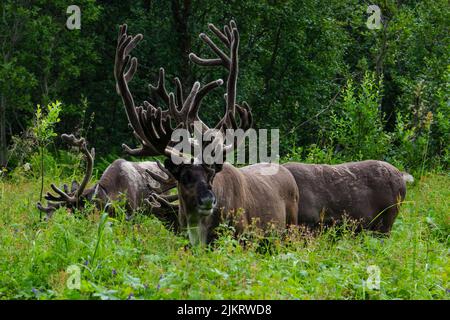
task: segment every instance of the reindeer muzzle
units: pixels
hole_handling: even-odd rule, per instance
[[[202,215],[206,216],[212,214],[213,210],[216,206],[217,202],[215,195],[211,192],[209,191],[203,195],[199,198],[198,207],[198,212]]]

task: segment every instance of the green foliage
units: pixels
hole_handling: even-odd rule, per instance
[[[29,1],[1,0],[0,5],[0,14],[2,18],[0,22],[1,35],[0,42],[0,120],[4,118],[0,123],[0,133],[3,129],[7,137],[7,142],[11,142],[13,136],[20,136],[26,127],[31,126],[34,114],[34,106],[38,104],[45,105],[58,96],[67,106],[79,104],[83,93],[80,89],[81,77],[88,77],[95,73],[95,66],[99,53],[95,45],[95,36],[92,36],[90,28],[94,22],[98,21],[100,9],[95,0],[80,0],[76,4],[82,8],[82,30],[68,31],[65,25],[67,16],[66,10],[70,2],[64,0],[48,1]],[[76,127],[71,119],[79,117],[79,110],[66,108],[63,117],[66,128]],[[0,161],[5,155],[6,147],[0,139]]]
[[[30,177],[37,178],[42,176],[41,165],[42,162],[45,169],[45,173],[50,177],[57,177],[61,176],[62,172],[64,166],[58,166],[59,160],[50,153],[46,152],[42,155],[41,152],[35,152],[29,157],[29,161],[28,163],[31,169],[25,173]],[[19,172],[23,172],[21,169]]]
[[[54,130],[54,126],[60,121],[59,115],[61,111],[61,102],[58,101],[48,104],[46,109],[44,113],[40,105],[37,105],[35,116],[35,122],[33,127],[33,131],[36,139],[39,145],[44,147],[50,142],[52,138],[56,137],[57,135]]]
[[[55,126],[61,121],[59,116],[62,110],[61,106],[61,102],[57,101],[48,104],[44,109],[39,105],[37,105],[33,125],[29,128],[20,136],[13,136],[13,143],[9,151],[9,163],[14,168],[16,178],[18,177],[16,173],[37,173],[42,174],[42,168],[38,169],[40,165],[34,162],[37,158],[42,157],[41,162],[46,162],[45,157],[47,157],[45,150],[52,141],[57,135],[55,131]],[[51,168],[55,168],[54,162],[49,164]],[[48,155],[48,159],[53,159],[53,156]],[[24,172],[24,166],[26,167]]]
[[[376,82],[374,74],[366,73],[360,85],[355,89],[352,80],[348,80],[346,88],[343,94],[343,101],[338,106],[331,116],[331,129],[330,137],[332,144],[337,146],[340,149],[339,156],[346,160],[383,159],[387,151],[389,142],[389,135],[384,130],[384,126],[383,115],[380,110],[381,89],[381,85]]]
[[[391,162],[402,168],[421,169],[423,165],[429,165],[428,161],[427,161],[430,136],[430,129],[433,118],[431,112],[427,114],[423,127],[424,128],[411,126],[408,121],[399,114],[397,116],[397,124],[393,133],[394,141],[396,144],[396,148],[392,152]]]
[[[305,147],[301,147],[293,148],[291,152],[287,153],[282,162],[301,162],[321,164],[332,164],[339,163],[340,159],[334,154],[334,149],[329,147],[322,147],[316,144],[312,144],[304,148]]]
[[[28,128],[21,136],[17,135],[12,137],[12,144],[8,151],[8,165],[12,168],[16,169],[26,164],[29,159],[30,155],[32,155],[36,148],[37,144],[34,138],[34,135],[31,128]]]
[[[332,163],[369,159],[386,160],[401,169],[420,175],[426,170],[436,169],[445,170],[449,164],[449,134],[450,123],[448,97],[441,93],[441,101],[435,113],[429,110],[429,101],[424,98],[425,84],[422,80],[416,86],[413,98],[406,112],[398,112],[395,117],[396,121],[394,128],[390,131],[386,130],[386,115],[381,110],[381,99],[384,86],[381,81],[377,81],[374,73],[366,73],[360,84],[355,84],[353,80],[349,80],[330,116],[329,128],[321,132],[318,139],[319,143],[314,143],[308,146],[293,148],[292,152],[285,155],[284,160],[289,161],[302,161],[310,163]]]
[[[37,107],[35,118],[35,123],[33,129],[34,134],[39,147],[40,154],[41,160],[40,170],[41,176],[41,185],[40,196],[39,200],[42,201],[42,197],[44,180],[44,170],[45,166],[44,162],[44,158],[47,144],[50,142],[53,137],[57,136],[53,129],[56,123],[60,122],[59,114],[61,110],[61,104],[58,100],[54,103],[47,104],[47,113],[44,115],[39,104]]]
[[[237,22],[241,33],[238,101],[246,100],[252,106],[256,128],[279,128],[281,136],[281,155],[286,156],[294,147],[303,147],[303,160],[308,157],[308,149],[327,150],[327,155],[336,152],[336,142],[338,157],[354,160],[369,157],[392,159],[405,166],[417,166],[418,161],[410,160],[411,151],[397,150],[398,135],[390,145],[386,137],[398,129],[397,115],[401,116],[408,130],[416,126],[411,115],[418,84],[422,83],[423,115],[433,112],[433,120],[428,138],[428,167],[449,168],[449,124],[448,83],[449,71],[448,3],[444,0],[432,0],[404,2],[389,0],[379,4],[387,27],[380,30],[369,30],[366,26],[368,4],[354,0],[318,2],[313,0],[301,1],[188,1],[121,1],[113,6],[104,1],[84,0],[77,3],[82,11],[81,30],[67,30],[65,26],[67,1],[35,1],[31,3],[5,0],[0,5],[3,35],[0,39],[0,46],[7,59],[0,59],[0,92],[5,104],[6,130],[9,142],[32,122],[34,105],[47,103],[53,97],[58,97],[65,105],[57,132],[71,132],[86,129],[82,119],[96,115],[87,137],[89,142],[96,147],[98,158],[121,153],[121,143],[135,144],[124,114],[121,99],[116,95],[113,73],[113,55],[118,24],[127,22],[131,33],[144,33],[144,39],[136,52],[140,66],[131,86],[137,104],[148,98],[147,84],[156,80],[159,67],[166,68],[167,84],[173,91],[171,78],[179,75],[186,91],[195,80],[206,81],[227,76],[221,68],[198,68],[188,62],[187,53],[194,52],[207,57],[210,53],[196,36],[212,22],[220,26],[233,17]],[[219,88],[202,105],[202,116],[207,123],[215,122],[223,105],[222,92]],[[333,125],[343,132],[343,137],[329,132]],[[380,137],[366,143],[379,129]],[[373,128],[365,126],[371,122],[377,123]],[[343,90],[348,82],[352,88]],[[309,159],[328,159],[314,156]],[[418,135],[422,129],[414,129]]]

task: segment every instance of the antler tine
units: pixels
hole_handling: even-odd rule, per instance
[[[48,214],[53,208],[49,206],[45,207],[42,206],[41,202],[37,202],[36,206],[37,208],[38,209],[43,212]]]
[[[208,24],[208,27],[230,51],[229,56],[228,56],[204,33],[200,34],[200,37],[218,57],[213,59],[203,59],[192,53],[188,56],[192,62],[201,66],[216,66],[223,65],[229,72],[227,81],[226,98],[226,108],[224,116],[215,127],[217,129],[223,130],[223,124],[231,125],[231,120],[230,115],[235,115],[236,101],[236,91],[238,71],[238,59],[239,35],[236,24],[233,20],[228,25],[224,27],[224,33],[212,24]]]
[[[86,146],[85,142],[82,147],[82,151],[84,154],[86,158],[87,163],[86,166],[86,172],[82,182],[77,190],[77,191],[75,196],[77,200],[77,202],[79,198],[83,193],[92,176],[95,154],[95,149],[91,147],[91,151],[89,152]]]
[[[153,93],[158,96],[163,100],[166,105],[169,103],[169,95],[165,86],[165,72],[164,68],[160,68],[159,73],[158,81],[156,86],[154,86],[150,84],[149,87],[152,93]]]
[[[63,202],[67,202],[68,197],[69,198],[68,194],[62,191],[58,188],[59,192],[63,192],[66,196],[56,196],[47,191],[47,193],[44,197],[46,200],[51,201]]]
[[[165,192],[176,187],[176,181],[169,180],[164,178],[157,174],[147,170],[148,175],[152,177],[152,179],[158,182],[158,187],[155,187],[148,183],[147,186],[150,190],[160,193]]]
[[[175,77],[174,82],[175,80],[176,90],[176,102],[178,105],[182,105],[184,104],[184,100],[183,91],[182,85],[178,77]]]
[[[37,209],[45,213],[46,213],[46,219],[48,219],[53,215],[54,211],[55,211],[61,207],[61,204],[59,203],[53,203],[49,202],[47,207],[44,207],[39,201],[36,205]]]
[[[236,23],[232,19],[230,23],[224,26],[223,31],[220,30],[212,24],[208,24],[209,30],[216,35],[216,36],[229,51],[228,55],[223,52],[208,36],[203,33],[199,36],[218,57],[211,59],[200,58],[192,52],[189,57],[192,62],[201,66],[224,66],[228,71],[228,75],[226,87],[226,93],[224,96],[226,103],[224,115],[216,125],[214,129],[219,130],[223,133],[228,129],[242,129],[245,131],[251,128],[253,121],[250,107],[245,102],[240,107],[236,102],[237,81],[239,69],[239,58],[238,53],[240,38]],[[235,140],[234,142],[227,145],[222,145],[224,154],[232,149],[237,148],[242,141]],[[236,110],[239,115],[239,123],[237,120]]]
[[[57,197],[49,193],[45,196],[46,200],[62,202],[73,203],[75,199],[75,197],[69,195],[69,190],[67,185],[65,183],[63,186],[63,191],[55,186],[54,184],[51,184],[51,188],[60,196],[58,197]],[[86,146],[85,139],[83,138],[77,139],[73,134],[67,135],[69,134],[62,134],[61,136],[62,140],[63,140],[70,145],[77,147],[82,148]]]
[[[78,147],[85,157],[87,163],[86,168],[86,172],[82,181],[82,182],[77,189],[76,193],[73,197],[73,201],[77,201],[84,191],[92,176],[93,171],[93,167],[95,155],[95,150],[93,147],[89,153],[89,149],[88,151],[86,140],[82,137],[78,139],[72,134],[68,135],[69,134],[62,134],[61,138],[67,143],[74,146]],[[64,189],[68,191],[68,187],[66,185]],[[59,192],[54,189],[57,193]],[[66,194],[68,193],[63,193]]]
[[[195,82],[191,89],[190,93],[184,102],[181,108],[178,108],[176,103],[174,94],[172,93],[169,94],[169,111],[171,116],[177,124],[182,123],[187,124],[188,114],[196,95],[197,95],[200,88],[200,82]]]
[[[68,144],[73,146],[80,147],[85,141],[85,139],[83,138],[77,139],[73,134],[67,135],[69,134],[62,134],[61,136],[62,140]]]
[[[178,208],[178,206],[171,203],[172,202],[177,201],[179,198],[177,194],[173,195],[162,195],[155,193],[151,193],[149,197],[149,199],[154,200],[151,202],[149,201],[150,204],[155,207],[160,207],[162,202],[166,207]]]
[[[166,175],[166,177],[161,176],[160,174],[152,171],[148,169],[146,171],[150,176],[152,178],[159,183],[160,187],[159,188],[155,188],[150,185],[147,186],[151,189],[150,190],[154,191],[159,189],[159,192],[165,192],[176,187],[177,182],[176,180],[168,170],[158,161],[156,161],[158,167],[160,171]]]
[[[170,172],[157,160],[156,162],[158,167],[168,178],[163,178],[158,174],[147,169],[146,172],[155,180],[160,183],[160,188],[155,188],[149,184],[146,185],[150,190],[150,194],[148,199],[145,201],[154,208],[161,208],[163,204],[167,208],[174,209],[178,209],[178,206],[170,203],[178,200],[178,194],[172,195],[163,195],[157,193],[163,193],[174,188],[177,184],[176,180]]]
[[[142,33],[135,36],[127,36],[127,25],[125,24],[120,26],[116,50],[114,69],[114,73],[116,81],[116,88],[118,93],[122,98],[128,119],[135,133],[143,147],[136,149],[132,149],[124,144],[122,146],[125,152],[132,155],[139,156],[147,156],[160,154],[148,140],[143,129],[138,117],[133,97],[129,89],[128,84],[132,79],[137,69],[137,58],[131,58],[130,53],[143,38]],[[125,69],[130,64],[128,70]]]
[[[229,117],[230,123],[228,124],[224,123],[223,125],[224,129],[232,129],[234,130],[241,129],[245,131],[251,128],[253,123],[253,119],[250,107],[246,102],[244,102],[242,107],[236,104],[236,109],[239,114],[239,126],[237,123],[235,116],[230,113]],[[228,152],[239,147],[245,140],[241,138],[235,137],[233,142],[223,146],[223,154],[225,158]]]
[[[54,184],[53,183],[50,185],[54,192],[60,196],[58,197],[57,197],[49,193],[48,192],[44,199],[52,201],[65,202],[69,204],[74,203],[76,198],[73,196],[71,196],[67,193],[63,191]]]
[[[120,28],[116,51],[115,69],[114,68],[117,87],[118,91],[122,98],[129,123],[133,129],[133,133],[142,144],[142,148],[133,149],[124,144],[122,145],[126,153],[136,156],[152,156],[171,153],[165,149],[170,140],[173,129],[170,124],[170,115],[169,111],[163,111],[159,108],[152,106],[149,102],[144,102],[145,109],[142,107],[136,107],[127,83],[131,80],[137,69],[137,59],[130,56],[131,51],[137,46],[138,42],[142,40],[143,36],[139,34],[133,37],[126,34],[127,29],[126,25],[122,25]],[[151,92],[159,97],[167,105],[171,106],[169,94],[165,86],[165,72],[162,67],[159,72],[158,82],[156,86],[150,85]],[[172,111],[180,112],[175,105]],[[124,71],[129,63],[131,65],[126,72]],[[177,124],[181,119],[176,119]]]
[[[70,192],[72,192],[72,193],[76,191],[80,186],[78,182],[75,180],[73,180],[71,184],[71,188]]]
[[[168,105],[169,109],[167,111],[177,124],[182,123],[186,126],[187,123],[191,123],[195,121],[201,121],[205,130],[209,128],[198,118],[198,110],[202,100],[209,92],[223,84],[223,80],[220,79],[209,83],[202,87],[201,88],[198,82],[194,83],[190,93],[186,99],[184,98],[182,85],[180,79],[176,76],[174,80],[176,88],[175,94],[171,93],[168,93],[165,87],[164,73],[164,69],[160,68],[161,71],[157,86],[150,86],[152,92],[162,98],[163,101]],[[174,96],[172,101],[170,97],[171,94]],[[165,110],[161,112],[167,112]]]
[[[191,131],[192,125],[196,121],[201,122],[202,126],[202,130],[206,131],[209,129],[203,121],[199,118],[198,113],[199,108],[202,100],[206,95],[214,89],[221,85],[223,82],[220,78],[219,80],[213,81],[201,88],[199,82],[195,82],[191,89],[190,93],[186,98],[181,108],[177,106],[176,99],[173,93],[169,93],[169,112],[171,116],[175,121],[179,125],[180,124],[185,128]]]
[[[231,110],[234,116],[235,111],[236,99],[237,79],[238,75],[238,56],[239,38],[239,34],[236,28],[232,29],[233,38],[231,41],[231,55],[230,59],[231,61],[227,83],[227,110]]]
[[[160,161],[156,161],[156,163],[159,169],[168,176],[170,180],[176,181],[176,180],[168,169],[162,164],[161,163]]]
[[[195,82],[188,96],[184,100],[180,79],[175,78],[176,87],[177,85],[176,95],[169,94],[169,112],[170,114],[177,124],[182,123],[185,128],[190,129],[192,123],[197,121],[201,122],[203,131],[205,131],[209,129],[207,125],[199,118],[198,111],[204,97],[213,90],[223,84],[223,80],[219,79],[211,82],[201,87],[199,82]],[[182,101],[181,108],[180,105],[180,101]]]
[[[164,224],[175,232],[178,233],[180,230],[178,219],[178,215],[179,205],[171,203],[171,199],[167,199],[156,194],[151,194],[145,201],[151,208],[151,213],[160,219]],[[174,199],[174,201],[178,199]]]
[[[212,81],[200,89],[197,94],[188,113],[188,118],[189,118],[191,122],[196,121],[201,121],[198,115],[199,107],[200,109],[201,102],[206,95],[213,90],[223,84],[223,80],[221,79],[217,79],[219,80]],[[203,128],[204,130],[208,130],[209,129],[202,121]]]
[[[231,59],[209,38],[209,36],[204,33],[202,33],[201,35],[200,33],[200,38],[204,41],[219,58],[217,59],[220,59],[221,63],[224,67],[229,68],[229,67],[231,63]]]
[[[173,202],[177,201],[179,198],[178,194],[170,195],[163,195],[156,193],[152,191],[149,195],[145,200],[146,203],[152,207],[152,209],[160,209],[165,208],[165,210],[163,211],[157,211],[160,213],[166,213],[167,210],[173,211],[175,213],[179,212],[178,211],[179,206],[177,204],[173,204]]]
[[[58,188],[55,184],[51,184],[52,190],[57,194],[56,196],[48,192],[47,193],[44,198],[48,201],[52,201],[56,202],[59,207],[64,203],[71,205],[79,203],[80,197],[83,193],[86,187],[92,176],[93,170],[93,166],[95,155],[95,151],[93,147],[90,151],[88,150],[86,140],[82,137],[78,139],[72,134],[62,134],[61,137],[68,144],[79,148],[84,155],[86,159],[87,165],[86,172],[82,182],[80,185],[75,181],[72,182],[71,190],[69,192],[69,188],[67,184],[63,184],[62,189]],[[52,206],[50,202],[48,208]],[[39,204],[40,207],[46,209]],[[53,204],[54,207],[57,204]]]
[[[213,24],[209,22],[208,27],[222,42],[223,43],[229,48],[231,44],[231,43],[228,36],[225,34]]]
[[[115,74],[117,89],[122,98],[130,125],[133,128],[134,134],[142,144],[141,148],[133,149],[123,144],[124,150],[130,154],[140,156],[163,155],[170,156],[174,155],[174,151],[170,148],[172,132],[178,128],[191,128],[191,123],[195,121],[201,121],[198,116],[198,109],[202,99],[212,90],[222,84],[222,80],[214,81],[201,88],[199,81],[194,83],[188,96],[184,98],[181,82],[177,77],[175,80],[176,94],[167,91],[165,84],[165,71],[160,67],[158,79],[156,86],[150,85],[150,90],[152,94],[157,96],[168,106],[168,110],[163,110],[160,108],[152,106],[149,102],[144,101],[144,107],[136,107],[127,83],[131,80],[137,69],[137,58],[129,56],[131,52],[142,39],[142,35],[128,36],[126,24],[120,27],[116,51],[115,64]],[[204,131],[209,128],[202,122]],[[172,119],[175,124],[174,128],[171,126]],[[129,66],[127,71],[124,70]]]
[[[236,104],[236,108],[239,114],[240,119],[240,123],[239,127],[243,129],[244,131],[249,129],[252,127],[253,123],[253,119],[250,106],[249,106],[244,100],[242,108],[240,105]]]
[[[172,131],[170,120],[168,115],[168,111],[163,111],[160,107],[156,108],[146,101],[144,103],[145,109],[141,107],[138,108],[138,115],[144,131],[148,140],[152,141],[152,145],[154,149],[158,151],[158,154],[164,154],[165,149],[170,140]]]

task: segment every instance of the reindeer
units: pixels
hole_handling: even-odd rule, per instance
[[[298,222],[312,228],[316,227],[321,224],[328,225],[341,222],[345,215],[351,219],[359,222],[358,227],[379,232],[385,234],[389,233],[398,213],[400,205],[406,196],[406,182],[412,178],[409,174],[403,173],[388,163],[382,161],[368,160],[334,165],[328,165],[293,163],[287,163],[282,165],[291,172],[295,179],[299,190],[300,200],[298,208]]]
[[[137,156],[162,155],[166,157],[164,166],[178,182],[179,210],[179,220],[180,226],[187,229],[191,244],[207,244],[215,238],[215,228],[226,218],[227,212],[242,213],[236,218],[235,226],[238,233],[255,220],[260,228],[266,228],[270,223],[282,229],[291,224],[296,224],[299,193],[294,179],[286,168],[273,164],[258,164],[237,168],[228,163],[199,163],[195,161],[188,163],[176,164],[174,160],[181,156],[172,147],[171,135],[175,128],[183,128],[192,133],[192,124],[196,121],[202,124],[202,132],[205,134],[211,130],[199,117],[198,113],[201,101],[209,92],[223,84],[222,80],[213,81],[202,87],[199,82],[195,82],[185,99],[179,78],[175,79],[176,93],[168,93],[165,87],[165,78],[164,69],[160,69],[158,84],[150,87],[169,108],[165,110],[144,100],[144,106],[136,107],[128,85],[137,70],[137,58],[131,57],[130,53],[144,37],[140,34],[133,36],[127,35],[127,25],[121,25],[119,33],[116,54],[115,68],[116,86],[122,98],[129,122],[142,146],[136,150],[124,145],[125,152]],[[201,66],[223,66],[229,72],[226,84],[226,106],[224,115],[214,128],[223,133],[227,129],[241,129],[245,131],[251,128],[252,122],[251,110],[245,102],[242,106],[236,104],[236,89],[238,73],[238,57],[239,35],[235,22],[231,21],[222,31],[209,23],[209,28],[230,51],[229,55],[225,54],[208,36],[202,33],[200,37],[219,57],[212,59],[202,59],[193,54],[189,56],[192,62]],[[263,175],[268,165],[277,166],[277,173],[270,175]],[[233,151],[238,145],[234,143],[222,146],[223,153]]]
[[[87,202],[92,202],[100,209],[105,209],[113,214],[114,210],[111,206],[111,202],[125,198],[128,214],[139,208],[148,209],[164,222],[170,223],[174,229],[177,229],[177,217],[178,205],[171,203],[177,200],[177,195],[166,194],[176,186],[176,181],[171,178],[166,169],[156,162],[130,162],[123,159],[116,160],[108,166],[96,184],[90,188],[86,188],[92,176],[95,153],[94,148],[88,150],[86,141],[83,137],[78,139],[73,135],[64,134],[60,137],[69,145],[79,148],[86,158],[86,172],[80,185],[76,180],[72,182],[70,190],[65,183],[61,189],[51,183],[51,187],[57,195],[47,193],[45,199],[49,201],[46,208],[38,201],[37,208],[46,214],[48,220],[57,209],[64,206],[71,210],[84,208]]]

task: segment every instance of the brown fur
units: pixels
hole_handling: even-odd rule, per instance
[[[271,222],[280,229],[284,229],[288,224],[297,224],[297,211],[299,195],[296,183],[289,171],[280,166],[278,172],[272,175],[262,175],[259,170],[268,164],[256,164],[241,168],[236,168],[226,163],[221,171],[217,173],[212,183],[212,189],[217,199],[216,207],[211,215],[199,218],[201,227],[207,230],[207,242],[211,241],[214,237],[214,228],[223,222],[224,216],[231,212],[242,214],[235,221],[236,233],[240,233],[255,219],[259,227],[264,228]],[[180,196],[180,223],[183,227],[195,212],[190,212],[183,196]],[[179,195],[181,192],[179,183]]]
[[[345,214],[350,218],[361,221],[361,227],[385,233],[389,233],[399,210],[399,203],[404,200],[406,192],[406,185],[401,172],[391,165],[382,161],[369,160],[358,162],[346,163],[338,165],[328,165],[289,163],[282,165],[291,172],[295,179],[299,190],[300,199],[298,209],[298,222],[313,227],[317,226],[321,221],[325,224],[342,221]]]
[[[105,205],[112,200],[113,201],[118,200],[125,197],[127,207],[131,210],[135,210],[141,207],[143,204],[144,199],[148,198],[150,191],[147,184],[153,181],[145,171],[148,169],[161,175],[163,174],[155,162],[132,162],[122,159],[118,159],[108,166],[96,185],[85,191],[86,194],[94,195],[97,185],[100,186],[96,198],[100,200]]]

